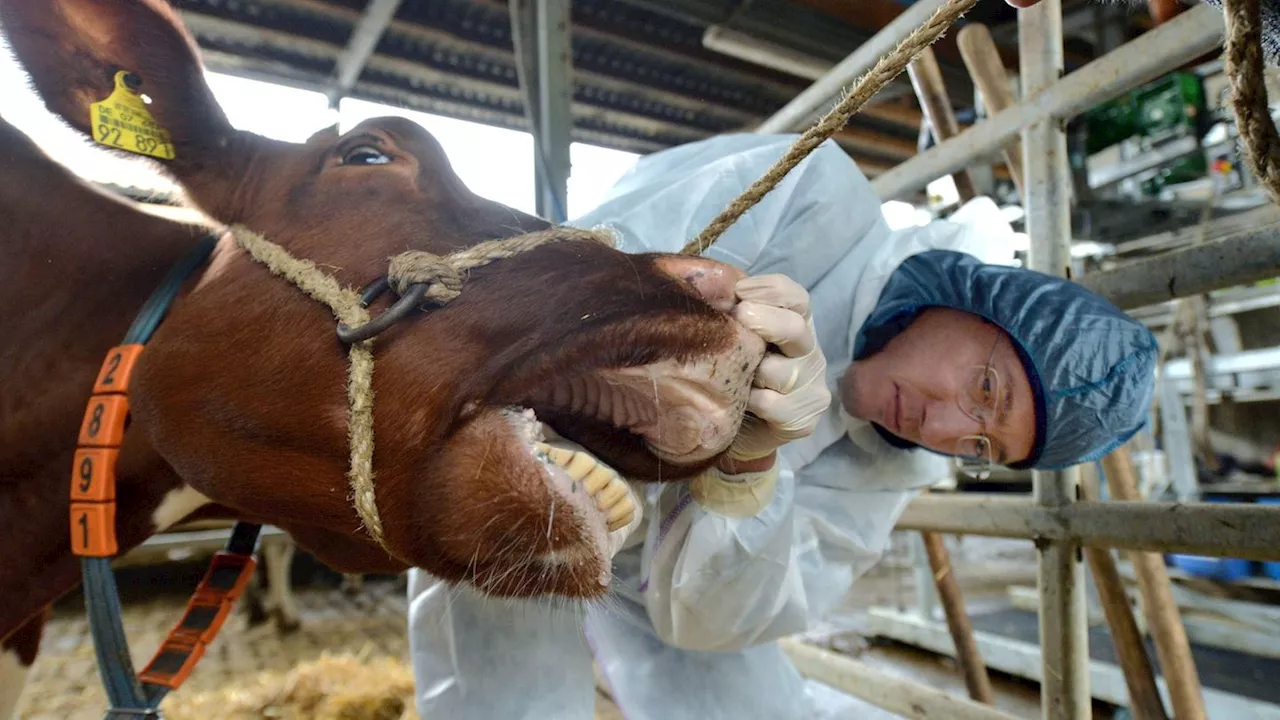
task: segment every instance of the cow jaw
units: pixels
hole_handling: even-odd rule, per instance
[[[752,377],[763,355],[764,341],[736,322],[737,339],[727,352],[704,356],[690,361],[670,359],[639,366],[596,370],[582,375],[554,380],[539,389],[527,404],[532,408],[599,421],[642,438],[648,451],[661,461],[678,465],[692,465],[710,460],[728,448],[740,428],[752,385]]]
[[[619,474],[579,446],[564,439],[542,424],[531,409],[505,408],[500,411],[509,425],[518,447],[512,449],[531,462],[540,484],[520,486],[519,492],[546,497],[544,518],[534,518],[534,527],[546,527],[545,537],[526,536],[521,542],[537,548],[514,562],[499,560],[489,571],[472,577],[480,591],[501,596],[556,594],[579,598],[595,597],[606,592],[612,579],[611,559],[642,519],[639,499]],[[566,534],[577,540],[564,541],[565,534],[551,529],[558,527],[568,518],[579,531]]]

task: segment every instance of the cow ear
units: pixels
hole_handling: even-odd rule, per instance
[[[48,108],[80,131],[92,137],[99,144],[156,158],[179,177],[232,160],[227,154],[235,133],[206,83],[195,42],[182,26],[174,10],[161,0],[0,0],[0,22],[8,41]]]

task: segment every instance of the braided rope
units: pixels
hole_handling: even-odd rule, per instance
[[[392,286],[398,293],[404,294],[410,285],[426,284],[428,288],[424,297],[439,303],[447,303],[460,293],[465,273],[471,269],[530,250],[550,242],[569,240],[590,240],[613,246],[613,238],[603,229],[587,231],[569,227],[559,226],[510,238],[485,241],[445,256],[423,251],[409,251],[393,257],[390,262],[388,276]]]
[[[687,255],[700,255],[746,212],[771,191],[798,164],[845,125],[852,116],[885,85],[896,77],[927,47],[976,4],[977,0],[951,0],[933,13],[928,21],[910,34],[890,53],[884,56],[858,80],[851,92],[791,145],[788,151],[758,180],[753,183],[701,232],[680,251]]]
[[[1225,69],[1230,83],[1232,105],[1250,169],[1265,187],[1273,202],[1280,204],[1280,140],[1269,110],[1263,70],[1259,0],[1224,0],[1224,12],[1227,34],[1225,45]]]
[[[386,542],[376,502],[372,464],[373,440],[372,339],[349,346],[349,374],[347,388],[350,410],[348,421],[348,437],[350,456],[348,482],[352,492],[351,500],[367,532],[385,551],[394,556]],[[282,247],[241,226],[234,226],[231,231],[238,245],[249,253],[251,257],[273,273],[289,281],[314,299],[328,306],[338,320],[351,326],[362,325],[370,320],[368,312],[361,307],[358,293],[341,286],[334,278],[321,270],[311,261],[295,257]]]
[[[504,240],[487,241],[446,256],[420,251],[405,252],[390,259],[388,277],[391,285],[402,294],[409,285],[426,282],[429,288],[426,298],[442,304],[454,299],[460,292],[462,280],[467,271],[553,242],[567,240],[591,240],[613,247],[614,239],[607,231],[556,227]],[[347,389],[349,404],[348,437],[350,456],[348,476],[352,502],[367,532],[383,550],[395,557],[387,544],[377,506],[372,458],[374,446],[372,377],[374,364],[371,339],[351,344],[349,348],[349,371]],[[289,281],[310,297],[329,307],[338,321],[354,328],[369,322],[371,316],[361,305],[358,293],[341,285],[337,280],[308,260],[295,257],[284,248],[242,226],[233,226],[230,230],[238,246],[274,274]]]

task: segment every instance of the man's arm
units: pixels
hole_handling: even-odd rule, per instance
[[[845,259],[859,246],[887,237],[879,200],[852,160],[837,146],[827,142],[722,236],[706,254],[755,274],[741,284],[739,319],[774,344],[775,352],[757,375],[752,411],[765,421],[746,430],[727,460],[690,483],[663,485],[656,504],[645,510],[649,518],[640,590],[657,634],[673,646],[703,650],[733,650],[772,640],[802,629],[807,621],[807,603],[795,548],[795,475],[776,449],[788,440],[806,435],[829,406],[830,388],[815,331],[806,291],[839,266],[855,267]],[[609,225],[618,232],[621,250],[632,252],[675,252],[788,150],[796,136],[722,136],[646,157],[597,210],[573,223],[578,226]],[[841,302],[847,312],[851,293],[847,287]],[[846,325],[845,315],[828,325]]]

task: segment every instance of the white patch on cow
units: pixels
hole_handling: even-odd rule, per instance
[[[188,486],[184,485],[179,488],[172,490],[166,494],[152,516],[152,522],[157,531],[162,531],[170,527],[201,507],[210,503],[210,499]]]
[[[201,273],[199,278],[193,289],[193,293],[199,292],[215,279],[224,274],[231,261],[240,251],[231,233],[225,233],[219,239],[209,261]]]
[[[17,717],[16,713],[17,705],[25,684],[28,668],[22,665],[16,653],[11,650],[0,650],[0,720],[9,720]]]

